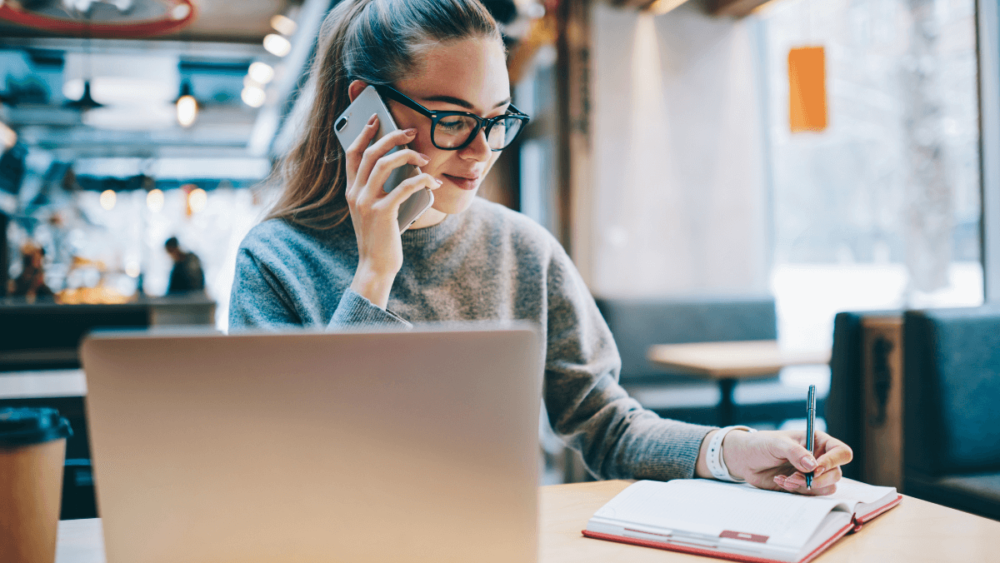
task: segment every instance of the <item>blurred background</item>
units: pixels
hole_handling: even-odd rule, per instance
[[[730,415],[764,428],[800,427],[805,386],[816,383],[825,402],[838,371],[838,351],[860,335],[834,338],[837,313],[886,310],[898,320],[902,310],[979,306],[1000,294],[1000,201],[997,174],[1000,134],[996,3],[975,0],[485,0],[504,30],[514,103],[533,120],[485,181],[480,195],[523,212],[550,230],[571,254],[616,336],[623,358],[622,381],[636,397],[665,416],[712,424]],[[68,387],[55,396],[83,394],[74,348],[84,330],[98,326],[201,324],[226,330],[236,250],[245,233],[263,217],[280,187],[267,179],[303,124],[310,96],[303,90],[320,23],[337,0],[6,0],[0,4],[0,280],[1,368],[11,374],[63,368]],[[811,361],[779,361],[767,378],[718,384],[650,358],[653,344],[772,340],[784,352],[804,352]],[[543,427],[549,482],[588,478]],[[28,400],[39,394],[26,382],[8,395]],[[883,349],[882,363],[902,362],[898,345]]]
[[[525,0],[488,2],[508,36],[515,99],[534,119],[523,141],[507,153],[482,194],[526,213],[556,233],[570,250],[596,295],[615,297],[770,291],[777,300],[782,337],[799,346],[829,344],[833,314],[843,308],[973,304],[983,301],[981,176],[976,9],[974,0],[771,1],[724,16],[712,2],[593,2],[570,6]],[[229,4],[217,2],[51,0],[5,4],[0,21],[0,120],[3,126],[0,207],[7,223],[3,290],[22,273],[22,252],[29,246],[43,251],[44,283],[60,301],[72,300],[75,289],[104,287],[89,299],[120,300],[165,295],[173,262],[162,246],[170,236],[199,257],[219,328],[224,330],[236,246],[267,207],[276,188],[264,181],[300,125],[295,114],[309,101],[300,96],[319,23],[333,1],[260,0]],[[827,123],[819,130],[792,130],[789,121],[789,52],[802,47],[822,48]]]

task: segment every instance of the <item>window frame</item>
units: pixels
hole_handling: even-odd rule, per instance
[[[981,195],[981,214],[980,233],[984,288],[984,301],[994,303],[1000,303],[1000,11],[995,0],[977,0],[977,47],[979,80]]]

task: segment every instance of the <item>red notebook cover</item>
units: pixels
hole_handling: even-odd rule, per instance
[[[677,545],[626,537],[583,530],[582,534],[587,537],[672,551],[681,552],[747,563],[785,563],[778,560],[721,552],[715,550]],[[899,504],[903,498],[900,494],[896,500],[867,515],[862,519],[856,519],[842,528],[797,563],[807,563],[813,559],[846,534],[856,532],[865,524]]]
[[[584,530],[583,535],[587,537],[667,550],[706,556],[747,563],[785,563],[778,560],[734,554],[707,549],[670,544],[593,532]],[[830,538],[797,563],[806,563],[849,532],[854,528],[853,521],[842,528]]]
[[[896,499],[882,507],[876,511],[868,514],[861,518],[855,517],[854,521],[855,523],[852,533],[860,530],[863,526],[865,524],[871,521],[876,517],[897,506],[901,501],[903,497],[902,495],[898,495]]]

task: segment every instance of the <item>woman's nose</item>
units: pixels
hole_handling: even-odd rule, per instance
[[[491,152],[485,132],[485,129],[481,129],[470,144],[460,151],[460,156],[482,162],[488,160]]]

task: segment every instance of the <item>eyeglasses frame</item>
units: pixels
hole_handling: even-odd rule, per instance
[[[488,141],[490,132],[495,125],[504,119],[512,117],[520,119],[523,123],[512,139],[503,147],[499,149],[489,148],[493,152],[500,152],[511,145],[531,118],[509,103],[506,114],[490,118],[484,118],[470,112],[454,111],[435,111],[427,108],[389,85],[374,85],[378,93],[384,97],[395,101],[431,119],[431,140],[435,147],[441,150],[462,150],[471,144],[481,130],[485,129],[485,133]],[[441,147],[435,142],[433,133],[438,123],[442,119],[451,116],[463,116],[470,117],[476,120],[477,125],[466,141],[457,147]]]

